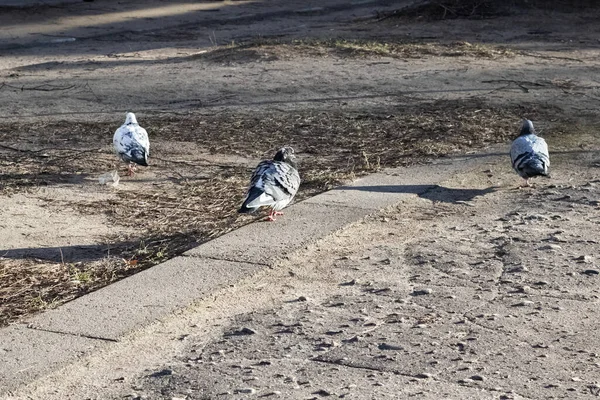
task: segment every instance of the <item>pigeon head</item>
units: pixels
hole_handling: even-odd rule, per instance
[[[294,153],[294,149],[291,147],[287,146],[278,150],[273,159],[275,161],[280,161],[285,162],[293,166],[294,167],[296,167],[296,158]]]
[[[535,130],[533,124],[529,119],[525,119],[523,122],[520,133],[520,136],[525,135],[531,134],[535,134]]]
[[[129,113],[126,113],[126,117],[125,124],[137,124],[137,120],[135,114],[131,112],[127,112]]]

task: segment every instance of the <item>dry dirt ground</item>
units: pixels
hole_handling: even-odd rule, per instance
[[[557,1],[543,7],[514,8],[514,1],[500,7],[457,6],[455,1],[423,8],[410,1],[306,1],[299,5],[281,1],[168,2],[103,0],[91,2],[50,2],[43,6],[19,8],[0,7],[0,194],[3,206],[0,210],[0,324],[6,324],[26,314],[54,306],[161,261],[253,219],[235,214],[252,167],[284,143],[294,145],[301,159],[303,183],[299,199],[380,167],[399,166],[511,139],[524,115],[534,120],[542,133],[559,137],[596,130],[598,101],[598,9]],[[110,146],[113,132],[122,123],[124,111],[134,111],[149,132],[152,145],[151,167],[113,188],[99,185],[97,177],[118,167]]]
[[[368,171],[413,163],[458,152],[471,152],[492,143],[505,143],[515,135],[521,117],[529,117],[556,148],[582,152],[597,150],[599,90],[599,9],[579,5],[519,8],[472,10],[465,14],[452,7],[393,12],[418,1],[306,1],[300,6],[281,1],[174,2],[102,0],[22,9],[0,8],[0,244],[0,325],[32,312],[51,307],[151,265],[252,220],[235,214],[252,167],[282,144],[292,144],[299,154],[304,184],[299,195],[300,199]],[[149,133],[152,144],[151,167],[113,187],[98,185],[98,176],[118,166],[110,146],[113,132],[122,122],[125,111],[134,111]],[[583,164],[581,174],[594,174],[593,164]]]
[[[369,217],[294,254],[275,267],[221,291],[176,316],[148,328],[23,389],[14,399],[311,399],[334,398],[359,399],[592,399],[600,396],[599,280],[600,191],[598,138],[583,135],[576,140],[596,146],[594,150],[568,150],[556,144],[553,156],[554,170],[552,179],[537,181],[534,189],[516,189],[517,179],[503,156],[486,159],[471,169],[454,176],[421,195]]]

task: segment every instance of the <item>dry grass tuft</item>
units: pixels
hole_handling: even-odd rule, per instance
[[[435,42],[388,40],[390,41],[377,40],[347,39],[340,38],[336,39],[311,39],[284,41],[276,39],[265,39],[249,41],[214,49],[208,52],[192,57],[221,64],[223,63],[240,64],[252,62],[264,62],[279,59],[293,59],[299,57],[326,57],[349,58],[384,57],[401,58],[420,58],[428,56],[445,57],[469,57],[494,59],[504,57],[513,57],[518,53],[504,46],[488,44],[478,44],[461,41],[448,43]]]

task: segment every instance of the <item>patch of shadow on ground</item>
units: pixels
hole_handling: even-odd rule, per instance
[[[493,18],[512,15],[534,9],[549,10],[556,12],[572,12],[590,8],[597,8],[599,4],[594,0],[580,0],[576,1],[558,0],[448,0],[439,1],[435,0],[413,4],[402,8],[379,14],[376,19],[381,20],[392,18],[401,18],[435,20],[456,19],[460,18],[477,19]]]
[[[483,189],[464,189],[448,188],[438,185],[381,185],[377,186],[356,186],[339,188],[339,190],[354,190],[375,192],[382,193],[400,193],[415,194],[422,198],[430,200],[434,202],[455,203],[460,202],[470,201],[477,197],[486,195],[495,191],[498,187],[490,187]]]

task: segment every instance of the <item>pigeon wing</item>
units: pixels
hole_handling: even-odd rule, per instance
[[[252,177],[251,184],[248,196],[244,204],[247,208],[256,208],[262,206],[272,206],[281,202],[289,203],[296,193],[300,184],[300,178],[297,170],[287,163],[274,161],[264,161],[259,164]]]
[[[113,139],[113,144],[116,152],[124,161],[128,162],[132,161],[137,162],[141,162],[140,156],[144,154],[149,155],[149,142],[147,132],[136,124],[123,124],[115,133]]]
[[[534,164],[541,174],[547,174],[550,163],[548,148],[547,144],[544,139],[535,135],[525,135],[517,138],[512,144],[510,154],[513,168],[523,177],[527,177],[526,170]]]
[[[133,137],[135,141],[145,149],[147,155],[151,154],[150,153],[150,145],[148,135],[146,130],[138,125],[136,126],[135,127]]]

